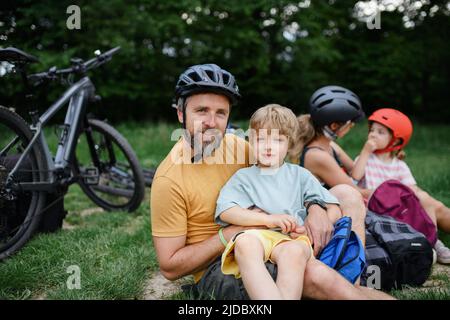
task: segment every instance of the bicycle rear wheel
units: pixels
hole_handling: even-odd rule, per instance
[[[33,135],[28,125],[20,116],[4,107],[0,106],[0,260],[7,258],[22,248],[34,233],[39,224],[45,203],[46,196],[45,192],[37,192],[39,191],[27,192],[21,191],[20,188],[6,188],[6,179],[26,147],[29,143]],[[19,182],[34,182],[45,181],[47,169],[47,165],[43,158],[43,154],[39,144],[36,143],[29,154],[24,159],[22,165],[16,173],[12,184],[17,187]]]
[[[118,131],[108,124],[102,121],[93,119],[88,119],[88,125],[82,130],[80,138],[76,150],[74,172],[80,177],[79,184],[82,189],[85,193],[94,203],[108,211],[119,210],[123,210],[131,212],[137,209],[144,198],[145,188],[143,171],[137,158],[129,143],[125,139]],[[98,171],[98,181],[88,183],[85,178],[90,179],[87,172],[92,171]]]

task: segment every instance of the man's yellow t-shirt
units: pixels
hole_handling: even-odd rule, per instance
[[[218,232],[219,227],[214,221],[216,202],[221,189],[229,179],[237,170],[249,166],[249,144],[243,139],[231,134],[226,134],[217,149],[209,156],[196,163],[191,163],[190,150],[185,148],[185,143],[182,138],[176,143],[169,154],[158,167],[153,180],[151,190],[151,212],[152,232],[153,236],[162,237],[174,237],[186,235],[186,245],[197,243],[205,240]],[[194,278],[197,283],[205,270],[195,273]]]

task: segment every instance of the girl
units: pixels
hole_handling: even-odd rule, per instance
[[[425,210],[438,228],[445,232],[450,233],[450,209],[424,191],[419,188],[407,164],[402,160],[404,157],[403,149],[410,140],[413,130],[412,124],[409,118],[398,110],[386,108],[377,110],[368,118],[369,122],[369,130],[368,139],[355,163],[351,174],[353,179],[359,181],[357,186],[373,190],[386,180],[393,179],[398,180],[405,185],[411,188],[416,194]],[[439,239],[435,246],[437,257],[437,261],[444,264],[450,263],[450,250]]]

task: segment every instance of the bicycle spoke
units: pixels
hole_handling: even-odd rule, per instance
[[[112,142],[108,138],[104,136],[104,140],[107,152],[108,152],[108,154],[110,162],[109,161],[110,166],[112,166],[116,163],[116,159],[115,154],[113,148]]]
[[[142,201],[144,190],[144,178],[141,169],[134,153],[127,142],[116,130],[106,123],[98,120],[91,119],[87,121],[89,125],[85,131],[87,139],[82,139],[77,146],[76,153],[77,172],[80,177],[80,185],[88,197],[98,205],[108,210],[124,210],[131,211],[136,209],[138,204]]]

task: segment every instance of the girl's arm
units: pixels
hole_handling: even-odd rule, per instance
[[[356,161],[353,169],[351,172],[351,174],[352,178],[358,181],[362,179],[365,175],[365,168],[370,154],[361,153]]]
[[[375,141],[369,139],[365,144],[358,158],[355,162],[353,169],[351,173],[352,178],[359,181],[360,180],[364,177],[365,173],[365,169],[370,155],[375,151],[377,147]]]

